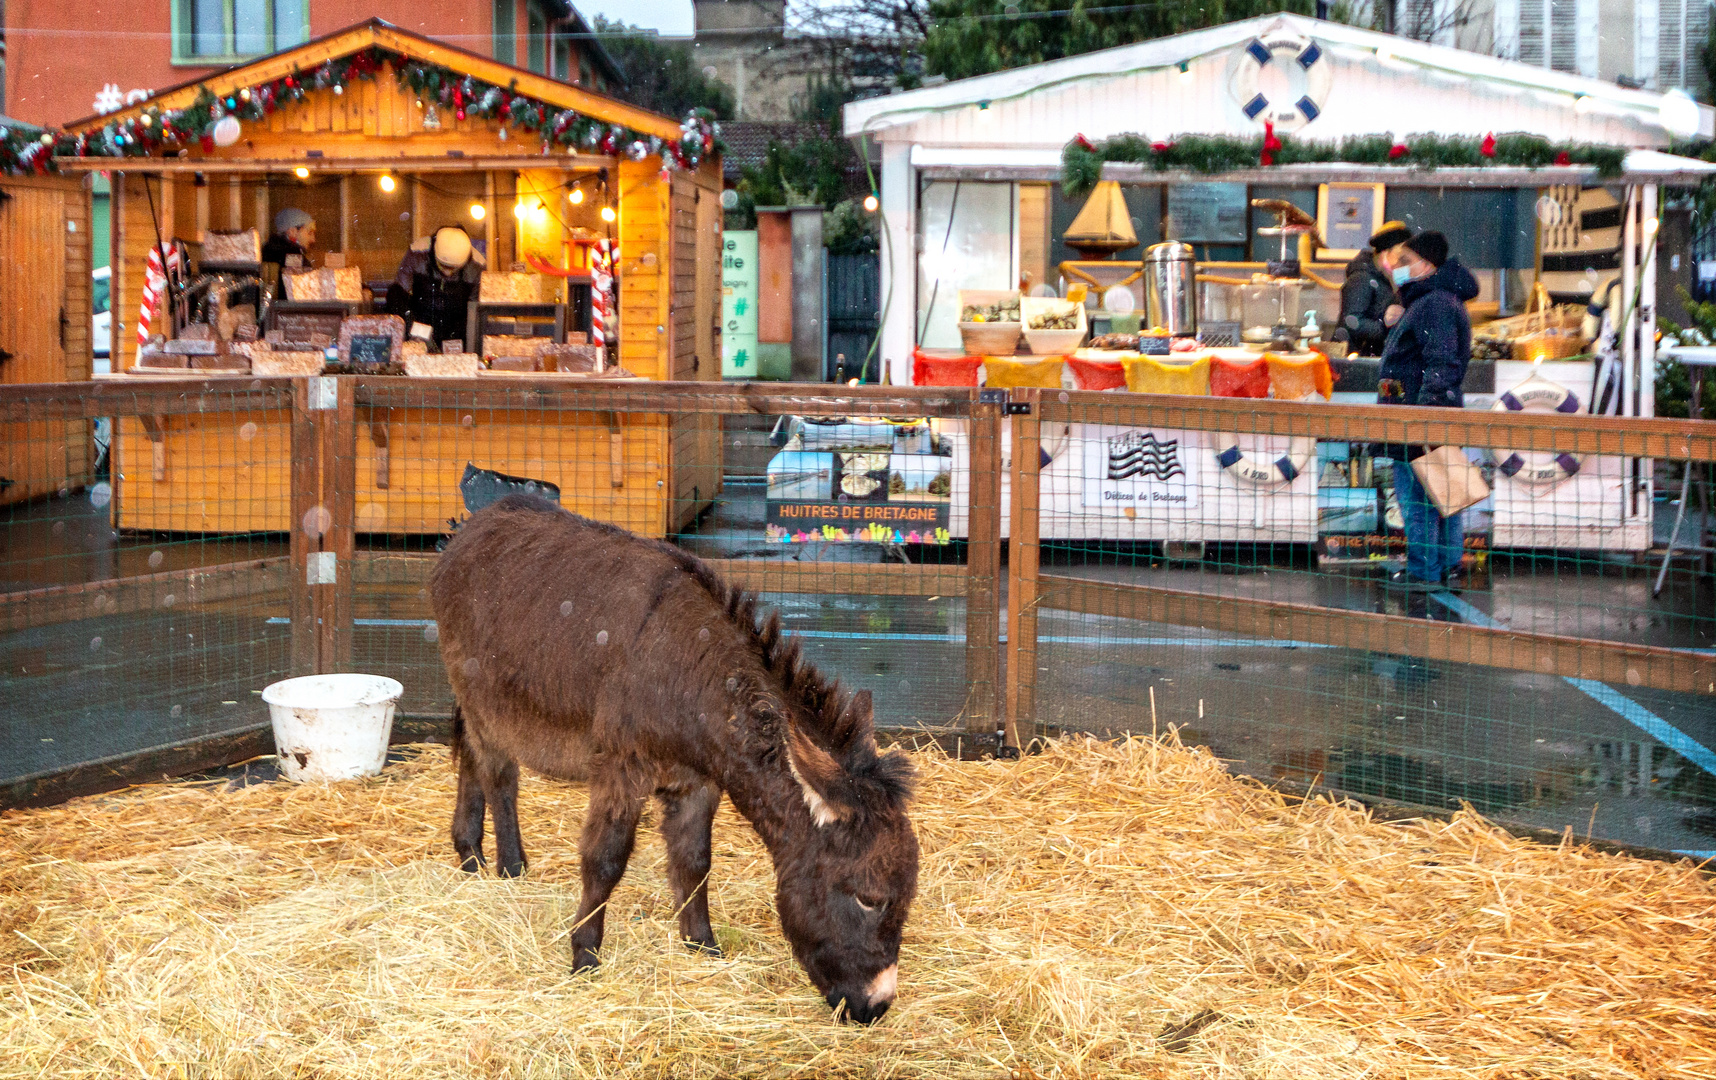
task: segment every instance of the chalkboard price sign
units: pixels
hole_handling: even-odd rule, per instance
[[[395,338],[388,335],[355,335],[350,338],[348,355],[350,364],[354,367],[363,366],[385,366],[392,362]]]
[[[1139,353],[1143,355],[1164,356],[1170,355],[1172,339],[1166,335],[1160,336],[1144,334],[1139,337]]]

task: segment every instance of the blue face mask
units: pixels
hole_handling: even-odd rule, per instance
[[[1392,280],[1395,286],[1402,286],[1412,279],[1410,269],[1405,266],[1394,267],[1391,273]]]

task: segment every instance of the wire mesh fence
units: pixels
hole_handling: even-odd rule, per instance
[[[13,804],[264,754],[270,746],[260,689],[287,675],[357,669],[401,680],[400,738],[442,731],[452,708],[424,586],[441,542],[473,508],[515,489],[680,546],[761,595],[822,669],[874,691],[880,720],[993,750],[1052,732],[1120,733],[1174,725],[1255,776],[1415,805],[1472,805],[1502,820],[1676,851],[1716,849],[1716,616],[1692,478],[1716,459],[1716,438],[1696,422],[1056,391],[582,382],[528,378],[343,378],[9,387],[0,391],[16,497],[0,512],[3,738],[0,777]],[[1453,582],[1394,582],[1428,543],[1400,510],[1405,447],[1460,446],[1493,491],[1436,538]],[[1676,551],[1665,536],[1683,488],[1690,500]]]

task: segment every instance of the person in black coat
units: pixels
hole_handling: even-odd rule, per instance
[[[1388,275],[1397,250],[1410,236],[1410,230],[1401,222],[1388,222],[1370,238],[1369,247],[1363,249],[1348,263],[1341,291],[1341,322],[1332,335],[1333,340],[1347,342],[1350,356],[1380,356],[1390,326],[1400,313],[1392,283]]]
[[[1471,323],[1465,304],[1480,292],[1474,275],[1449,254],[1448,242],[1440,232],[1425,231],[1405,242],[1392,273],[1404,312],[1387,336],[1379,373],[1378,403],[1463,408],[1462,386],[1471,354]],[[1386,446],[1381,452],[1394,460],[1393,475],[1406,532],[1408,565],[1389,579],[1394,586],[1424,591],[1451,585],[1463,553],[1464,532],[1461,515],[1440,516],[1409,464],[1426,451],[1424,447]]]
[[[479,297],[480,277],[486,261],[460,226],[447,226],[415,242],[402,260],[395,281],[387,289],[385,311],[405,318],[408,335],[424,336],[422,328],[428,328],[428,344],[438,351],[445,341],[466,337],[468,302]]]

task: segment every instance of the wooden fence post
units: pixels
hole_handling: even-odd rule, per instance
[[[291,669],[293,676],[350,670],[352,655],[352,558],[355,547],[356,431],[353,384],[348,378],[314,377],[294,381],[291,429]]]
[[[1038,582],[1040,558],[1040,389],[1016,389],[1011,396],[1016,409],[1011,417],[1010,516],[1008,567],[1008,631],[1006,677],[1006,718],[1004,747],[1016,752],[1024,741],[1037,735],[1034,712],[1037,653]],[[1020,413],[1019,405],[1030,411]]]
[[[966,595],[966,730],[974,734],[993,735],[1004,712],[1000,670],[999,628],[1002,435],[1002,402],[974,401],[969,426],[968,581]]]

